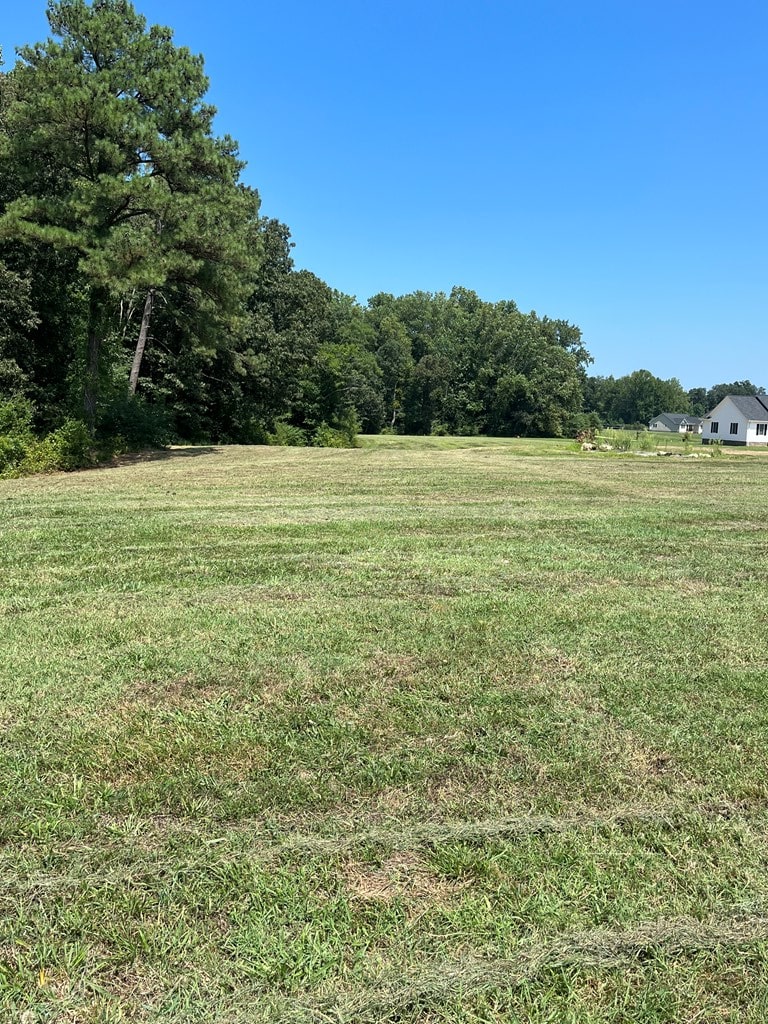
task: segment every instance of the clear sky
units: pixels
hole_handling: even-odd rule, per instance
[[[768,2],[760,0],[472,0],[288,0],[282,3],[238,0],[137,0],[148,21],[173,26],[176,41],[205,56],[219,133],[234,135],[248,164],[245,179],[262,193],[262,212],[286,222],[293,233],[295,262],[363,302],[376,292],[445,291],[459,283],[489,300],[512,299],[522,308],[577,323],[595,360],[591,373],[619,375],[641,367],[692,387],[747,378],[768,388]],[[8,65],[16,45],[48,36],[44,0],[3,4],[0,39]]]

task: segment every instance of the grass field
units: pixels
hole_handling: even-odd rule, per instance
[[[265,448],[185,449],[112,468],[0,482],[0,1020],[18,1022],[334,1022],[338,1024],[764,1022],[768,1016],[768,531],[768,454],[736,451],[701,460],[575,453],[567,442],[380,438],[352,451]]]

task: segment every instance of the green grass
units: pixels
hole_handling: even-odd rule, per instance
[[[564,441],[381,437],[356,450],[245,448],[180,450],[113,468],[0,483],[0,1020],[32,1022],[435,1022],[763,1022],[768,1014],[768,770],[768,608],[765,506],[768,458],[738,449],[702,461],[579,453]]]
[[[446,451],[474,449],[484,449],[503,450],[506,454],[525,455],[537,455],[560,454],[577,449],[574,442],[566,438],[510,438],[479,436],[451,436],[391,435],[381,434],[379,435],[360,435],[359,442],[361,447],[375,449],[379,451],[389,449],[400,451],[410,450],[425,451]]]

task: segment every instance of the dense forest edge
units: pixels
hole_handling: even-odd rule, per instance
[[[289,227],[261,213],[259,194],[240,179],[245,165],[233,139],[215,137],[202,58],[174,44],[171,29],[151,25],[125,0],[64,0],[48,4],[49,40],[20,48],[14,67],[0,75],[0,475],[75,468],[123,451],[174,443],[354,445],[358,432],[561,437],[604,426],[642,427],[662,410],[701,415],[727,393],[765,393],[747,380],[686,391],[677,379],[662,380],[644,369],[620,378],[588,376],[592,360],[577,325],[522,310],[513,301],[487,302],[463,286],[446,293],[376,294],[364,304],[294,265]]]

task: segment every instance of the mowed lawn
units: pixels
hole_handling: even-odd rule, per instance
[[[111,468],[0,483],[0,1020],[18,1022],[307,1022],[349,1024],[461,1022],[764,1022],[768,1013],[768,453],[728,451],[716,459],[578,453],[566,442],[379,439],[352,451],[236,447],[178,450]]]

